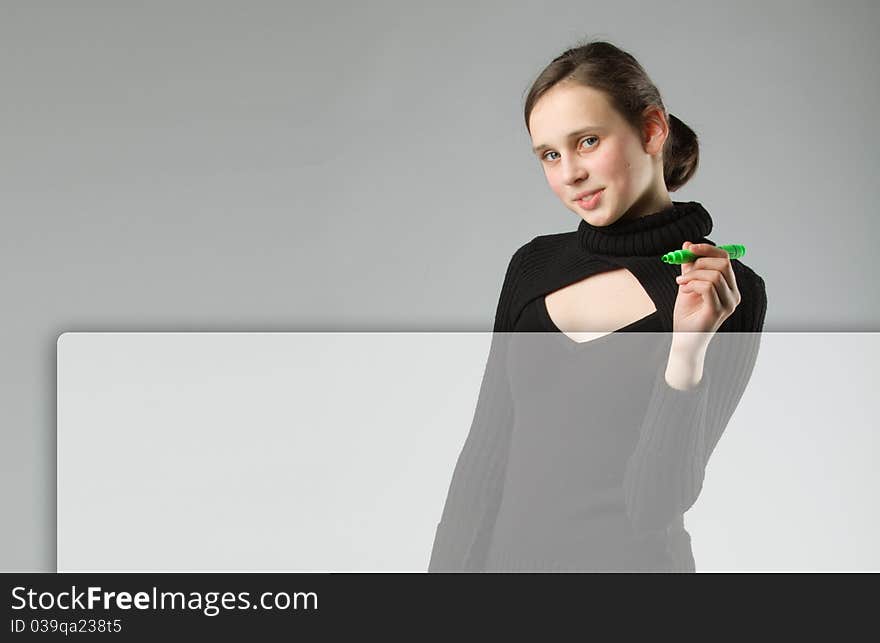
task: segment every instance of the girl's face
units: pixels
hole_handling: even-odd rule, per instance
[[[529,119],[530,131],[535,154],[543,168],[549,185],[565,206],[594,226],[607,226],[620,219],[633,219],[655,212],[672,204],[663,179],[662,162],[662,146],[668,134],[668,125],[661,108],[650,108],[647,112],[641,138],[610,104],[604,92],[578,84],[560,82],[542,96],[535,105]],[[582,193],[600,190],[598,199],[577,200]]]

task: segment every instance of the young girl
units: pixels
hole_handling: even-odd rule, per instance
[[[700,203],[672,201],[668,195],[692,178],[699,159],[695,132],[667,112],[659,92],[636,59],[609,42],[594,41],[564,52],[543,70],[531,88],[525,104],[525,124],[550,187],[565,206],[580,218],[576,231],[538,236],[515,251],[508,265],[496,311],[493,336],[472,426],[457,462],[433,546],[428,571],[695,571],[694,559],[682,516],[699,496],[708,459],[745,390],[757,356],[766,308],[764,280],[739,260],[732,260],[707,237],[713,221]],[[685,248],[699,256],[693,263],[672,266],[659,260],[665,252]]]

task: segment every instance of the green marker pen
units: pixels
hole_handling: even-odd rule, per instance
[[[694,261],[701,256],[684,249],[680,249],[664,254],[661,258],[662,261],[669,264],[680,264],[689,263]],[[746,251],[744,245],[738,244],[730,244],[718,246],[717,247],[726,251],[731,259],[737,259],[743,256]]]

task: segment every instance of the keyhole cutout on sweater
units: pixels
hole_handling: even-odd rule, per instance
[[[556,327],[575,342],[582,343],[602,337],[642,319],[656,312],[656,306],[635,276],[627,268],[619,268],[592,275],[546,295],[544,301],[548,314]]]

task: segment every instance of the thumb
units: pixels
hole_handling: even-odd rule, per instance
[[[681,264],[682,275],[685,275],[693,269],[693,262],[689,262]],[[688,241],[685,241],[682,246],[682,249],[689,249],[692,244]]]

